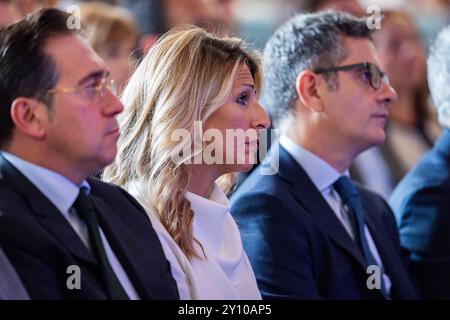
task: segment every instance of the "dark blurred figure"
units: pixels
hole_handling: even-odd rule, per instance
[[[1,247],[0,248],[0,300],[28,300],[29,298],[27,293],[16,272],[11,264],[9,260],[6,256]]]
[[[450,27],[446,27],[439,35],[431,51],[428,61],[428,78],[432,98],[437,110],[440,124],[445,128],[432,150],[422,157],[418,163],[405,177],[399,184],[392,195],[390,203],[396,215],[400,233],[401,245],[410,252],[412,263],[412,270],[424,299],[450,299],[450,239],[449,235],[450,225],[450,103],[450,92],[448,88],[450,83]]]

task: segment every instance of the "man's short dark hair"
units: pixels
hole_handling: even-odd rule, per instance
[[[69,34],[77,31],[68,29],[67,20],[71,15],[57,9],[42,9],[31,14],[19,21],[0,29],[0,148],[4,147],[10,140],[14,126],[10,114],[11,106],[14,100],[18,97],[34,98],[45,103],[50,109],[51,105],[51,99],[46,92],[57,83],[58,73],[55,65],[50,56],[43,51],[47,40],[55,36]]]
[[[364,38],[371,40],[371,30],[367,27],[366,20],[358,18],[343,12],[326,11],[317,13],[297,15],[277,29],[267,43],[264,52],[264,76],[263,103],[273,118],[277,127],[280,121],[292,115],[298,97],[295,85],[298,74],[304,70],[312,70],[318,67],[331,67],[345,60],[348,54],[344,42],[345,37]],[[330,89],[336,90],[338,86],[335,73],[321,75],[325,78]]]

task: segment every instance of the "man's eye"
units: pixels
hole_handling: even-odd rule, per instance
[[[363,70],[361,73],[361,77],[363,81],[368,82],[370,82],[371,76],[371,72],[368,70]]]
[[[101,87],[102,83],[102,81],[96,81],[91,84],[87,85],[86,88],[91,91],[96,91]]]
[[[87,98],[91,98],[95,96],[97,89],[99,85],[99,83],[97,82],[93,82],[93,83],[86,85],[83,89],[83,91],[85,95]]]
[[[85,87],[86,91],[86,92],[91,93],[95,92],[97,87],[97,84],[92,84]]]

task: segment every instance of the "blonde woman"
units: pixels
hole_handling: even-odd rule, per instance
[[[182,299],[261,299],[251,266],[242,246],[239,232],[235,222],[229,212],[229,202],[223,191],[230,187],[229,173],[249,170],[254,162],[253,155],[258,145],[257,135],[258,130],[269,127],[269,118],[257,101],[261,82],[261,70],[259,56],[245,51],[243,41],[235,38],[218,38],[197,27],[171,30],[155,44],[144,58],[126,86],[122,99],[126,108],[119,120],[122,132],[118,145],[118,155],[115,163],[105,170],[104,179],[123,186],[131,192],[147,210],[160,239],[166,255],[172,266],[172,271]],[[246,132],[244,139],[227,137],[227,133],[238,133]],[[216,182],[219,178],[222,188]]]

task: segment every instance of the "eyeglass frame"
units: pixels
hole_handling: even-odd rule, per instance
[[[60,93],[79,93],[83,91],[83,90],[87,90],[89,87],[93,87],[94,93],[95,94],[100,92],[100,96],[104,96],[105,90],[108,89],[116,96],[117,96],[117,87],[115,82],[114,79],[109,79],[108,81],[107,77],[105,77],[101,79],[101,80],[98,84],[94,86],[90,85],[86,85],[77,87],[73,87],[57,88],[48,89],[46,93],[52,95]]]
[[[371,87],[375,90],[379,89],[381,85],[381,81],[384,80],[389,85],[389,78],[387,74],[383,71],[375,64],[368,62],[361,62],[363,63],[350,64],[352,65],[337,66],[326,68],[317,68],[313,70],[314,73],[319,74],[331,72],[344,71],[348,71],[359,68],[363,68],[369,71],[372,75],[372,71],[371,66],[373,66],[377,72],[379,76],[378,77],[379,81],[377,87],[372,81],[372,76],[369,79],[369,83]]]

